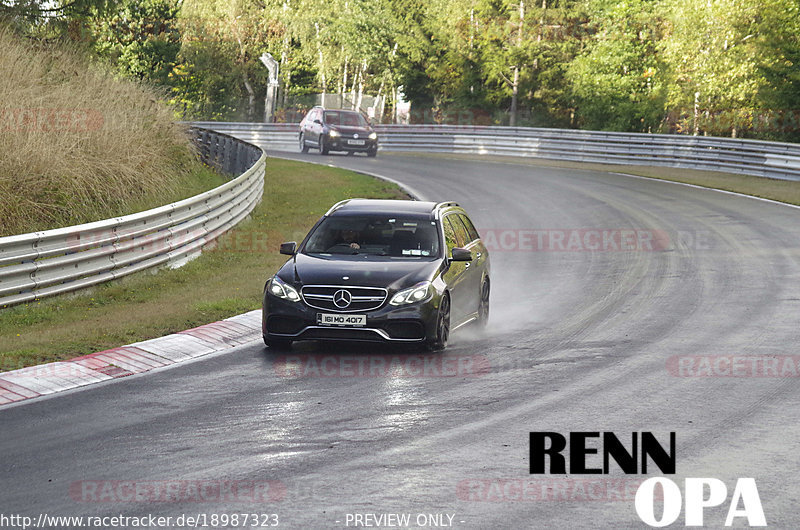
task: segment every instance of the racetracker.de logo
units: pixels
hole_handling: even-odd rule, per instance
[[[781,378],[800,377],[800,355],[690,355],[668,357],[666,364],[667,371],[674,377],[711,377],[760,378],[764,377]]]
[[[509,478],[489,478],[485,479],[464,479],[457,484],[457,496],[461,501],[482,502],[535,502],[558,501],[570,502],[613,501],[634,501],[637,490],[645,479],[582,478],[578,479],[561,478],[521,479]]]
[[[452,356],[432,355],[396,355],[382,354],[360,355],[340,355],[307,354],[282,356],[275,359],[273,368],[280,377],[318,377],[327,378],[350,377],[397,377],[420,378],[453,377],[474,377],[488,374],[491,370],[488,358],[482,355],[456,355]]]
[[[491,251],[565,252],[598,251],[621,251],[625,252],[636,251],[665,251],[672,247],[672,239],[666,230],[640,229],[583,228],[577,229],[500,229],[490,228],[478,230],[484,245]]]
[[[278,481],[212,480],[178,480],[156,481],[114,480],[85,480],[72,482],[69,487],[69,495],[75,502],[90,503],[118,502],[162,503],[192,502],[196,503],[213,502],[262,503],[269,502],[281,502],[286,496],[286,486]]]
[[[28,131],[51,132],[73,132],[71,133],[94,131],[101,129],[104,123],[104,117],[100,112],[94,109],[68,109],[46,108],[13,108],[11,109],[0,109],[0,131]]]

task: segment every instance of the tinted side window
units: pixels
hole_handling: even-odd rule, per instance
[[[458,220],[458,216],[456,214],[452,214],[445,217],[452,223],[452,227],[455,233],[457,245],[459,247],[463,247],[467,245],[469,241],[466,229],[463,224]]]
[[[445,217],[442,221],[444,232],[447,251],[448,258],[451,254],[452,249],[458,246],[455,232],[451,223],[449,217]]]
[[[458,217],[463,223],[467,231],[469,238],[470,242],[479,239],[480,237],[477,231],[471,221],[467,216],[463,214],[459,214]]]
[[[327,111],[323,113],[324,117],[323,122],[327,125],[340,125],[340,113],[336,112]]]

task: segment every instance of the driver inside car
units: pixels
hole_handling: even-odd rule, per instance
[[[344,229],[340,231],[339,238],[335,244],[328,250],[332,250],[334,247],[342,245],[348,245],[352,249],[360,249],[361,247],[359,243],[359,232],[354,230]]]

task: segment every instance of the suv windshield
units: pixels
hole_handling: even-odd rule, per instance
[[[353,127],[367,127],[368,125],[364,117],[359,112],[335,111],[324,111],[324,121],[327,125]]]
[[[352,255],[357,254],[395,258],[433,259],[439,256],[439,237],[435,221],[419,218],[407,218],[392,216],[340,216],[326,217],[309,238],[304,249],[305,254],[334,255]]]

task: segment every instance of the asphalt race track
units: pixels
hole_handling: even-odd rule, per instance
[[[286,153],[282,156],[377,173],[401,181],[429,200],[456,200],[467,209],[484,238],[493,237],[491,321],[487,336],[468,330],[456,334],[444,354],[432,355],[366,345],[329,347],[310,343],[294,345],[295,365],[256,342],[220,355],[0,410],[0,510],[5,514],[92,515],[277,514],[283,528],[353,527],[355,514],[410,514],[413,528],[419,515],[440,515],[455,528],[644,528],[634,508],[633,494],[645,475],[624,475],[612,464],[611,475],[529,475],[529,432],[613,431],[625,442],[632,432],[650,431],[663,443],[675,431],[677,474],[670,477],[683,488],[684,477],[715,477],[727,484],[728,501],[704,512],[708,527],[722,527],[737,477],[754,477],[769,527],[797,528],[800,487],[800,380],[792,368],[800,370],[800,209],[714,191],[613,174],[451,158],[381,154],[377,157]],[[178,481],[191,485],[226,481],[240,496],[154,495],[154,489]],[[361,377],[353,367],[359,361],[429,361],[428,371],[390,371]],[[620,230],[632,230],[644,249],[620,250]],[[246,492],[250,483],[269,490],[266,501]],[[139,485],[141,497],[129,496],[128,481]],[[634,488],[618,494],[620,482]],[[684,527],[683,513],[674,526]],[[241,273],[268,275],[267,270]]]

